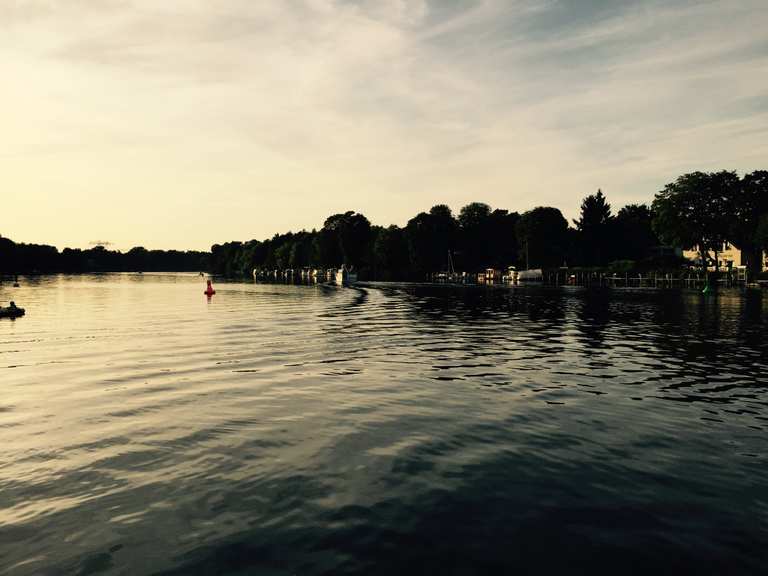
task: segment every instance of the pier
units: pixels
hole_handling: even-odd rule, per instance
[[[702,289],[708,286],[728,288],[759,288],[768,289],[768,281],[764,280],[749,281],[745,270],[742,266],[726,271],[705,273],[699,270],[674,273],[666,271],[652,271],[644,273],[635,271],[621,273],[602,270],[587,270],[571,268],[514,271],[511,267],[504,273],[500,270],[489,270],[478,273],[457,272],[453,273],[441,272],[427,275],[427,282],[457,284],[490,284],[514,286],[531,285],[541,285],[553,287],[564,286],[573,286],[595,288],[638,289]]]

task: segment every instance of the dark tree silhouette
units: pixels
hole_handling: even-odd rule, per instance
[[[750,276],[754,278],[761,271],[762,263],[762,253],[768,243],[761,230],[765,230],[768,220],[768,171],[756,171],[744,176],[737,190],[729,236],[733,244],[741,250]]]
[[[768,214],[761,217],[757,229],[756,236],[758,243],[764,251],[768,252]]]
[[[586,197],[582,202],[579,220],[574,220],[579,236],[582,263],[601,266],[606,264],[614,254],[611,250],[612,245],[610,237],[612,229],[612,221],[611,208],[601,190],[599,188],[597,193]]]
[[[100,245],[87,250],[66,248],[60,252],[53,246],[33,244],[18,244],[9,239],[0,237],[0,274],[73,272],[173,271],[195,271],[204,270],[209,267],[209,253],[191,251],[187,252],[153,250],[149,251],[141,247],[134,248],[125,253],[109,250]]]
[[[620,255],[624,259],[639,261],[650,257],[652,249],[660,244],[660,240],[655,233],[652,226],[652,212],[646,204],[630,204],[620,209],[613,222],[610,236],[614,243],[614,254]]]
[[[405,237],[408,245],[411,268],[416,275],[422,277],[426,273],[448,269],[448,252],[454,250],[458,239],[458,225],[447,205],[436,205],[427,213],[422,212],[408,222],[405,231]]]
[[[489,224],[490,229],[489,242],[491,249],[490,254],[491,258],[488,265],[498,268],[504,268],[509,266],[518,264],[518,252],[519,248],[516,234],[517,224],[520,219],[520,215],[516,212],[508,212],[507,210],[497,209],[491,213]]]
[[[698,246],[705,262],[710,251],[720,251],[727,241],[740,248],[753,276],[760,267],[761,249],[768,249],[768,171],[757,171],[740,178],[733,172],[723,171],[715,173],[696,172],[682,176],[656,195],[651,210],[645,205],[627,205],[612,216],[611,207],[601,190],[585,198],[573,229],[556,207],[538,207],[521,215],[475,201],[463,207],[456,219],[448,206],[440,203],[410,219],[404,228],[372,226],[364,215],[351,211],[329,216],[320,230],[278,233],[271,238],[213,245],[209,253],[148,250],[140,246],[123,253],[100,246],[87,250],[65,248],[61,253],[53,246],[16,243],[0,236],[0,274],[139,270],[176,271],[207,269],[216,274],[235,276],[262,270],[313,268],[334,268],[344,264],[357,267],[360,279],[424,280],[428,274],[447,270],[451,259],[458,271],[472,272],[491,267],[548,268],[566,265],[604,266],[613,260],[623,260],[619,265],[650,269],[661,261],[651,258],[651,249],[662,244],[683,248]],[[669,258],[663,265],[679,265]]]
[[[373,246],[374,276],[382,280],[394,280],[403,277],[410,265],[409,258],[408,243],[403,229],[393,225],[386,228],[378,228],[376,232],[376,239]]]
[[[463,207],[460,211],[458,221],[460,226],[462,243],[464,250],[463,267],[471,271],[478,271],[487,267],[492,260],[491,255],[494,248],[491,244],[491,207],[484,203],[474,202]]]
[[[568,224],[559,209],[551,207],[538,207],[523,214],[520,218],[517,225],[517,234],[520,247],[520,260],[526,268],[556,267],[565,264],[564,257],[568,249]]]
[[[715,263],[717,267],[717,253],[721,251],[729,238],[732,225],[729,219],[735,209],[735,200],[739,186],[739,179],[735,172],[723,171],[715,173],[694,172],[681,176],[674,182],[666,185],[663,191],[656,194],[653,204],[654,217],[653,222],[654,230],[666,243],[688,249],[696,247],[699,252],[702,265],[705,269],[710,260],[709,251],[715,252]]]

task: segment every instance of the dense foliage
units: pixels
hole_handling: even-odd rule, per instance
[[[446,205],[436,205],[427,212],[421,212],[408,221],[405,227],[392,226],[386,227],[372,226],[363,215],[352,212],[330,216],[320,230],[283,234],[264,241],[233,242],[212,246],[211,265],[213,273],[228,275],[247,274],[254,269],[266,270],[312,268],[334,268],[344,264],[356,268],[363,277],[384,280],[421,280],[429,273],[454,270],[476,272],[489,268],[501,269],[511,266],[526,268],[597,265],[610,261],[630,258],[639,261],[650,257],[652,248],[660,242],[651,228],[650,209],[646,206],[631,206],[620,212],[620,217],[613,218],[603,196],[599,191],[597,204],[589,197],[585,200],[578,230],[571,229],[560,211],[552,207],[538,207],[521,214],[476,202],[463,207],[456,217]],[[616,235],[633,236],[628,242],[613,242]],[[596,238],[604,240],[607,244],[598,251],[595,247]],[[593,217],[595,209],[604,212],[600,218]]]
[[[758,171],[740,178],[733,172],[722,171],[713,173],[699,172],[683,175],[656,195],[653,205],[629,204],[615,213],[601,189],[583,200],[579,216],[571,228],[558,208],[541,206],[520,214],[476,202],[464,206],[456,217],[448,206],[440,204],[416,215],[402,228],[394,225],[385,228],[373,225],[361,214],[350,212],[329,217],[321,229],[277,235],[266,241],[235,242],[212,246],[211,269],[220,274],[248,274],[254,269],[334,268],[344,264],[355,267],[363,277],[385,280],[422,279],[429,273],[452,270],[475,272],[491,267],[544,268],[559,267],[664,268],[680,265],[683,261],[660,249],[663,245],[689,249],[696,247],[703,252],[720,250],[727,241],[742,249],[751,266],[759,268],[761,250],[768,248],[768,172]]]
[[[768,249],[768,239],[765,233],[765,227],[768,220],[768,171],[757,171],[740,178],[734,171],[721,171],[712,173],[696,172],[683,175],[656,195],[652,206],[653,214],[653,227],[663,241],[687,249],[697,249],[703,266],[712,261],[717,265],[717,257],[712,258],[709,253],[717,254],[728,242],[742,250],[748,267],[753,275],[760,272],[762,251]]]
[[[0,273],[71,271],[166,271],[205,270],[229,276],[250,274],[252,270],[319,269],[336,268],[343,264],[355,268],[362,278],[385,280],[423,280],[427,274],[443,271],[477,272],[489,268],[611,267],[615,269],[677,267],[681,260],[663,256],[662,245],[699,250],[706,261],[709,251],[719,251],[726,242],[741,248],[753,274],[759,273],[761,252],[768,248],[768,171],[756,171],[741,178],[734,172],[722,171],[710,173],[696,172],[681,176],[657,194],[652,205],[636,204],[625,205],[615,214],[602,190],[583,199],[579,216],[571,228],[558,208],[541,206],[520,214],[473,201],[454,215],[448,206],[440,204],[411,218],[404,227],[372,225],[364,215],[352,211],[328,216],[320,230],[289,232],[262,241],[232,242],[213,246],[210,254],[197,252],[149,251],[139,247],[122,254],[99,246],[89,250],[58,250],[52,246],[17,244],[0,236]]]
[[[137,247],[125,252],[109,250],[100,245],[86,250],[66,248],[60,252],[56,247],[45,245],[16,243],[9,239],[0,236],[0,274],[48,273],[56,272],[145,271],[193,271],[206,270],[209,265],[209,257],[208,253],[191,251],[185,252],[177,251],[147,250],[142,247]]]

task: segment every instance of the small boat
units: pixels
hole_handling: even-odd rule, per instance
[[[14,302],[11,302],[9,307],[0,307],[0,318],[17,318],[25,315],[25,309],[17,307]]]
[[[518,272],[515,266],[508,266],[506,274],[502,277],[503,282],[511,284],[516,284],[518,281]]]
[[[357,282],[357,273],[351,271],[346,268],[346,266],[342,266],[336,273],[335,277],[335,281],[337,285],[342,286],[349,286]]]
[[[518,282],[543,282],[543,269],[529,269],[527,270],[523,270],[518,272],[517,277]]]

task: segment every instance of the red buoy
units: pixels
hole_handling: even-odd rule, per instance
[[[216,293],[212,286],[212,284],[211,280],[207,280],[207,287],[205,291],[204,292],[207,296],[211,296],[215,294]]]

